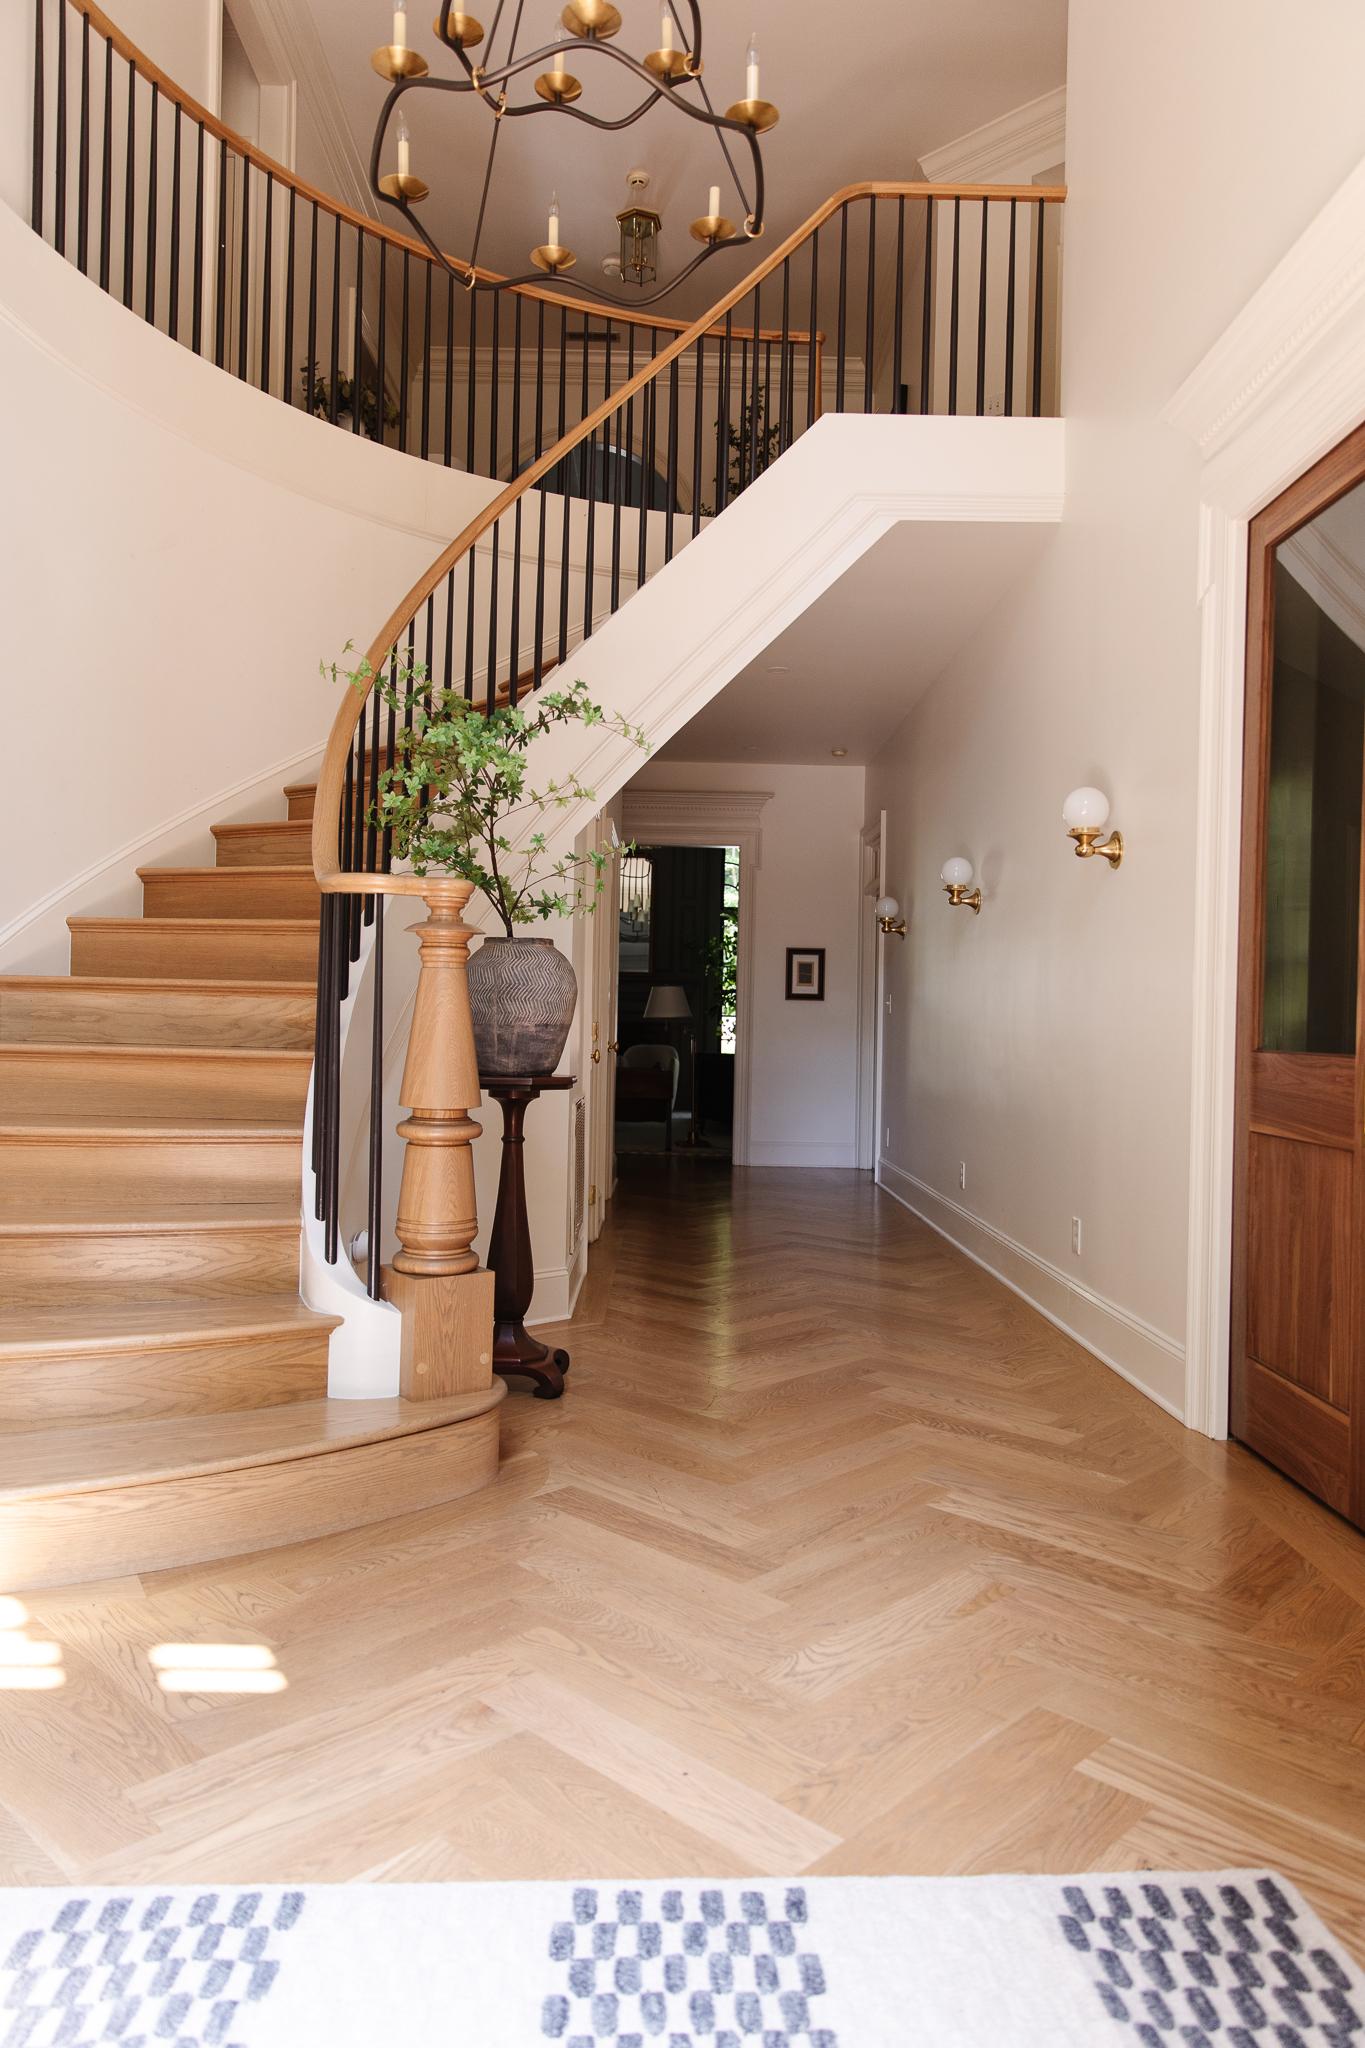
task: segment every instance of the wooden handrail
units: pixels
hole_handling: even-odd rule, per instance
[[[304,201],[318,206],[335,218],[398,250],[430,263],[431,253],[421,241],[398,233],[373,216],[363,214],[317,188],[275,160],[207,110],[154,63],[90,0],[66,0],[76,14],[89,17],[91,27],[149,84],[156,86],[160,95],[247,162]],[[639,327],[682,333],[688,324],[669,317],[651,317],[624,307],[545,290],[532,284],[507,285],[507,290],[529,301]],[[493,285],[506,283],[502,274],[477,264],[471,270],[476,280]],[[462,258],[447,255],[445,261],[468,278],[472,267]],[[787,339],[807,343],[810,336],[790,331]],[[736,338],[753,338],[736,330]],[[764,333],[759,339],[779,339]]]
[[[365,655],[371,679],[363,691],[350,686],[336,715],[320,769],[314,807],[312,853],[315,875],[323,892],[346,894],[421,894],[427,885],[421,877],[340,869],[337,852],[342,799],[351,741],[373,684],[406,626],[458,562],[536,483],[691,346],[711,333],[728,312],[786,260],[844,205],[861,198],[905,198],[1064,202],[1066,186],[960,185],[866,181],[840,189],[703,315],[676,336],[675,340],[522,472],[450,544],[396,607]]]

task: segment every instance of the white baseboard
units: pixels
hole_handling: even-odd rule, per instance
[[[1181,1344],[1123,1308],[1081,1285],[1051,1264],[883,1157],[877,1167],[877,1184],[1059,1328],[1175,1418],[1184,1422],[1184,1349]]]
[[[753,1166],[855,1168],[858,1164],[856,1143],[767,1142],[750,1139],[745,1165]]]
[[[583,1275],[564,1265],[553,1268],[535,1270],[531,1308],[525,1319],[527,1328],[542,1323],[557,1323],[567,1321],[572,1313]]]

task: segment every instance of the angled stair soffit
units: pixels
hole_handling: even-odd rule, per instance
[[[997,183],[1026,181],[1066,160],[1066,85],[1062,86],[953,141],[922,155],[919,161],[926,180],[938,183]]]

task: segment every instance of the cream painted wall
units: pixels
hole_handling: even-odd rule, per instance
[[[739,994],[752,1005],[752,1065],[749,1163],[754,1166],[856,1166],[858,924],[861,904],[859,843],[864,803],[864,770],[858,768],[651,760],[632,780],[630,787],[695,791],[770,790],[774,793],[761,812],[762,866],[751,878],[755,914],[753,987]],[[826,996],[823,1003],[788,1001],[785,996],[785,958],[787,946],[826,948]]]
[[[1073,0],[1070,19],[1063,409],[1067,419],[1067,495],[1062,525],[1046,553],[900,728],[868,775],[868,814],[888,810],[888,885],[908,909],[909,939],[884,942],[888,993],[882,1123],[883,1183],[1178,1414],[1183,1402],[1193,923],[1189,881],[1194,818],[1198,671],[1196,462],[1193,450],[1157,417],[1174,390],[1365,151],[1365,112],[1352,85],[1365,58],[1365,17],[1345,0],[1304,11],[1279,0],[1115,10],[1104,0]],[[1073,859],[1058,813],[1067,790],[1084,781],[1105,787],[1130,850],[1120,871]],[[962,852],[976,863],[986,901],[979,920],[948,908],[936,882],[943,859]],[[1082,1253],[1071,1253],[1071,1217],[1082,1218]]]

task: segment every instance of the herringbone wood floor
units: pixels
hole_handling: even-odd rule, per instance
[[[553,1405],[516,1391],[503,1409],[504,1467],[497,1487],[454,1505],[289,1549],[29,1600],[35,1626],[65,1644],[66,1689],[0,1700],[0,1879],[19,1882],[1020,1871],[1270,1863],[1296,1880],[1346,1941],[1365,1946],[1365,1539],[1249,1454],[1187,1433],[892,1202],[854,1175],[729,1171],[683,1161],[629,1161],[573,1324],[570,1395]],[[290,1679],[286,1693],[254,1700],[161,1694],[144,1653],[156,1641],[266,1641]]]

